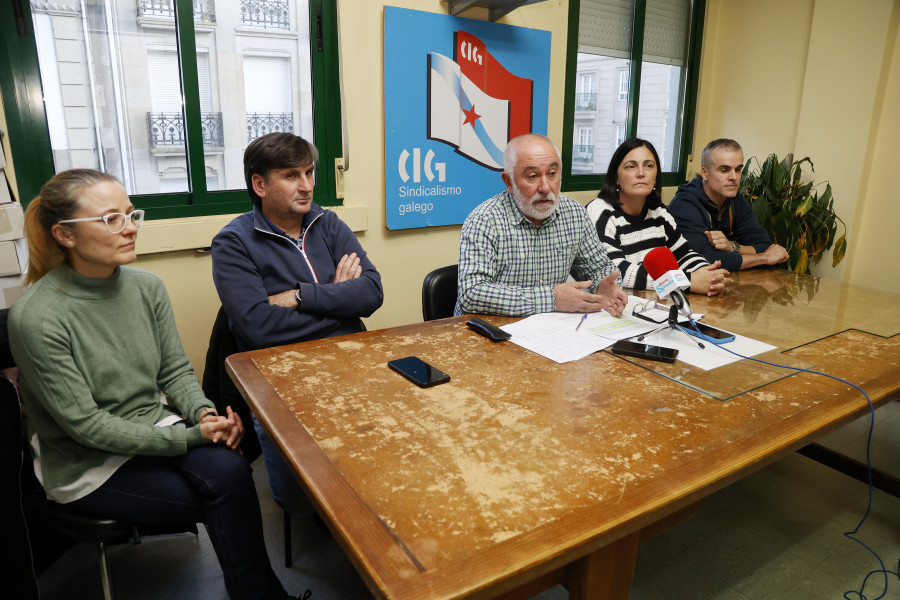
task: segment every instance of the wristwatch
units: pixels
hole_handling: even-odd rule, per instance
[[[741,245],[734,241],[731,242],[732,246],[733,252],[739,253]]]
[[[298,307],[297,305],[298,310],[302,305],[302,299],[301,290],[298,288],[295,294],[295,297],[297,301]]]

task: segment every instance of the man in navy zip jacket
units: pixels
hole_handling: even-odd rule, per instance
[[[750,204],[740,192],[741,175],[744,167],[744,156],[740,144],[735,140],[724,138],[710,141],[701,154],[701,175],[682,185],[668,206],[668,212],[673,216],[679,229],[693,249],[710,262],[721,261],[722,268],[732,272],[764,265],[775,265],[788,260],[787,249],[773,243],[757,219]]]
[[[270,133],[251,142],[244,154],[244,171],[247,188],[254,206],[252,211],[237,217],[216,235],[212,243],[213,278],[239,349],[244,351],[365,331],[361,317],[368,317],[383,304],[383,291],[380,276],[350,229],[336,214],[313,203],[314,175],[318,153],[314,146],[302,138],[289,133]],[[311,510],[299,486],[275,447],[254,417],[254,426],[259,437],[275,500],[290,513],[301,513]]]

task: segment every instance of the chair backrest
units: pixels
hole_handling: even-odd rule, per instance
[[[457,299],[458,264],[434,269],[424,279],[422,291],[422,303],[423,317],[425,321],[453,316],[453,312]]]
[[[223,306],[219,308],[214,324],[206,357],[202,386],[205,395],[215,404],[219,414],[225,414],[226,406],[230,406],[242,419],[245,431],[241,446],[243,455],[252,463],[261,453],[261,447],[251,419],[250,409],[226,371],[224,360],[229,356],[239,351],[233,334],[230,329],[229,320]]]

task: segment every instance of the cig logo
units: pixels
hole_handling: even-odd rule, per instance
[[[445,163],[432,163],[435,155],[432,149],[427,152],[423,163],[421,159],[421,148],[413,148],[412,159],[412,179],[414,183],[421,183],[421,171],[424,167],[425,176],[429,182],[435,180],[435,171],[437,172],[438,182],[446,182]],[[410,178],[407,168],[408,161],[410,154],[408,150],[404,149],[399,157],[398,164],[398,172],[404,183],[408,182]]]

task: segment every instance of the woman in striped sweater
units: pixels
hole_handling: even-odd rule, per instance
[[[652,289],[652,281],[643,265],[643,258],[652,249],[663,246],[668,247],[691,282],[691,291],[711,296],[723,292],[727,284],[731,282],[728,271],[720,268],[721,263],[717,261],[711,265],[699,254],[693,251],[678,230],[675,222],[662,203],[658,153],[649,141],[633,138],[620,145],[611,158],[604,185],[597,198],[588,204],[587,209],[605,249],[622,275],[622,287],[636,289]]]

